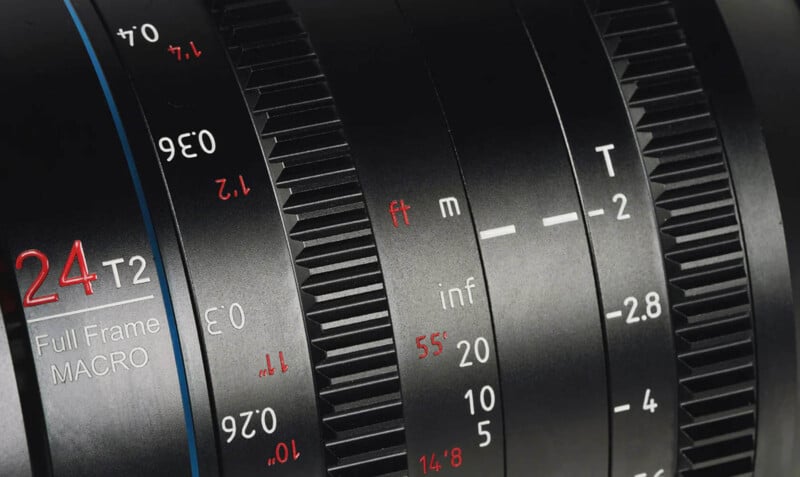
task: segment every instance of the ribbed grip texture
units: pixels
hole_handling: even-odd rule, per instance
[[[753,472],[756,414],[755,350],[748,279],[740,225],[723,147],[698,71],[670,1],[600,2],[593,16],[611,60],[632,119],[654,197],[668,281],[679,374],[679,431],[678,472],[683,477],[750,476]]]
[[[282,211],[298,278],[312,353],[329,475],[336,477],[356,476],[405,475],[407,469],[404,425],[396,352],[382,274],[366,206],[340,120],[320,66],[301,23],[288,4],[282,1],[258,1],[254,2],[232,2],[216,11],[220,28],[268,157],[268,166]]]

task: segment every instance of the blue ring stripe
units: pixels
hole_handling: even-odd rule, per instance
[[[108,82],[86,31],[75,9],[70,0],[64,0],[64,4],[68,10],[81,38],[92,64],[108,105],[115,126],[120,140],[134,187],[153,255],[168,321],[174,356],[176,364],[182,400],[187,435],[192,476],[199,477],[199,467],[193,418],[186,374],[173,307],[167,286],[167,281],[154,227],[133,155],[124,126]]]

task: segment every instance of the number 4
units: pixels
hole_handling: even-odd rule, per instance
[[[59,286],[64,287],[79,284],[83,284],[86,295],[93,295],[92,281],[97,280],[97,274],[88,272],[85,254],[80,240],[76,240],[73,244],[72,248],[66,263],[59,279]],[[77,259],[80,275],[75,277],[67,277],[72,268],[76,259]]]
[[[651,398],[651,389],[647,387],[645,394],[643,404],[643,410],[651,413],[655,413],[656,409],[658,406],[654,398]]]

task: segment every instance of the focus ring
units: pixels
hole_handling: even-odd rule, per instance
[[[267,155],[270,173],[281,207],[298,279],[312,354],[329,476],[404,475],[407,467],[403,414],[396,352],[382,272],[364,199],[341,123],[320,66],[296,14],[285,1],[232,3],[216,12],[220,27]]]
[[[684,477],[749,475],[753,472],[756,414],[756,386],[754,336],[749,285],[742,234],[723,145],[690,50],[671,3],[666,1],[626,2],[627,8],[606,8],[606,1],[593,14],[615,71],[632,120],[648,174],[656,208],[670,293],[679,375],[679,474]]]

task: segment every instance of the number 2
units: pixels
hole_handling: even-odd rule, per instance
[[[39,273],[24,295],[23,302],[23,307],[28,307],[50,303],[59,301],[59,297],[57,293],[36,297],[34,296],[45,280],[50,268],[49,261],[45,254],[38,250],[28,250],[23,252],[17,257],[15,266],[17,270],[21,270],[25,260],[29,258],[34,258],[39,260],[41,264],[41,268]]]
[[[628,317],[626,319],[626,323],[631,324],[636,323],[640,321],[640,317],[636,315],[638,304],[638,300],[634,297],[627,297],[623,303],[626,306],[630,306]]]
[[[631,218],[631,215],[625,212],[625,209],[627,205],[627,198],[624,194],[618,193],[613,196],[612,200],[615,204],[619,202],[620,206],[617,215],[617,220],[626,220]]]
[[[218,198],[223,201],[228,201],[231,197],[231,193],[225,191],[226,184],[228,179],[222,178],[217,180],[216,178],[215,183],[219,184],[218,194]]]

